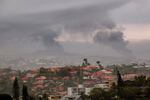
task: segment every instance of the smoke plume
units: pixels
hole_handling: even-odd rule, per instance
[[[36,33],[35,32],[32,36],[33,40],[38,41],[36,42],[41,42],[46,49],[47,50],[61,52],[63,51],[63,48],[57,40],[56,42],[56,39],[58,36],[57,32],[50,30],[49,31],[45,31],[47,32],[43,31]]]
[[[96,43],[103,44],[109,46],[114,49],[121,54],[123,54],[125,56],[132,56],[132,52],[127,48],[128,43],[129,42],[124,39],[124,35],[123,32],[114,30],[103,30],[98,32],[97,32],[95,36],[94,35],[94,40]]]
[[[42,50],[63,51],[63,47],[61,46],[62,38],[66,42],[70,41],[76,42],[79,38],[83,40],[94,40],[95,43],[102,43],[120,51],[120,53],[126,53],[130,50],[127,49],[127,43],[124,39],[122,31],[110,31],[117,29],[117,25],[110,16],[110,12],[121,7],[131,0],[111,0],[107,1],[101,0],[48,0],[29,0],[31,1],[23,0],[16,0],[12,1],[8,0],[0,0],[3,1],[2,5],[0,9],[1,12],[0,17],[0,44],[1,52],[10,49],[16,51],[35,51]],[[102,31],[98,32],[93,36],[98,29]],[[105,32],[105,30],[109,30],[109,32]],[[67,34],[67,38],[63,36]],[[52,28],[55,31],[51,31]]]

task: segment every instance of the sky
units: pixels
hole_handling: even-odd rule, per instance
[[[149,52],[150,48],[148,45],[150,42],[150,12],[150,0],[0,0],[0,54],[4,55],[11,54],[17,55],[20,54],[32,53],[42,51],[42,52],[63,53],[72,53],[89,55],[118,56],[127,56],[129,57],[134,56],[150,58]]]

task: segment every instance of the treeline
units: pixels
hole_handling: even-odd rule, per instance
[[[85,100],[89,99],[92,100],[150,100],[150,77],[148,78],[145,77],[147,76],[143,76],[143,75],[135,77],[134,80],[131,81],[131,80],[124,81],[121,76],[120,72],[118,70],[117,72],[117,84],[113,83],[112,88],[107,91],[104,90],[100,88],[96,88],[92,90],[90,96],[85,98],[88,98],[86,99]]]
[[[21,90],[21,87],[20,89],[19,83],[17,77],[16,77],[13,83],[12,94],[12,96],[8,94],[0,94],[0,100],[48,100],[48,95],[45,93],[42,94],[44,95],[38,96],[38,97],[33,94],[35,93],[31,93],[29,94],[27,85],[24,83]]]

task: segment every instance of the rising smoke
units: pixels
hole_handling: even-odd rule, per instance
[[[124,39],[124,35],[123,32],[114,30],[101,30],[103,31],[98,31],[94,37],[94,41],[97,43],[102,44],[109,46],[114,49],[118,52],[124,55],[125,56],[129,56],[127,57],[132,56],[133,56],[131,51],[127,48],[128,43],[129,42]]]
[[[59,37],[63,34],[69,34],[69,39],[75,42],[77,41],[73,37],[78,37],[86,40],[87,37],[91,36],[90,38],[96,43],[102,43],[113,48],[123,54],[129,53],[131,51],[127,49],[127,43],[124,39],[122,31],[111,31],[117,29],[117,25],[111,18],[109,13],[118,8],[126,4],[129,0],[111,0],[107,1],[101,0],[60,0],[62,1],[56,0],[57,1],[49,0],[29,0],[31,1],[23,0],[18,0],[7,2],[10,0],[3,0],[3,5],[0,10],[1,11],[0,20],[0,42],[1,40],[0,47],[2,48],[6,47],[6,49],[12,49],[11,46],[19,48],[25,47],[31,49],[27,49],[29,50],[36,51],[46,49],[44,50],[60,51],[64,51],[60,43]],[[50,30],[57,30],[57,32]],[[36,48],[33,47],[36,45]],[[98,32],[98,30],[102,30]]]
[[[47,50],[61,52],[63,51],[63,48],[57,40],[56,42],[56,39],[58,36],[57,32],[50,30],[48,32],[48,29],[45,33],[45,31],[38,32],[33,34],[32,36],[33,40],[37,41],[38,42],[42,42],[42,43],[46,49]]]

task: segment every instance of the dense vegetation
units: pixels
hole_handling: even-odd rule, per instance
[[[117,75],[118,77],[117,86],[114,82],[110,90],[106,91],[100,88],[96,88],[92,90],[89,98],[91,98],[91,100],[150,100],[150,76],[149,78],[145,78],[147,77],[142,75],[141,76],[135,77],[135,79],[131,81],[130,80],[126,81],[123,81],[119,72],[119,70]]]

